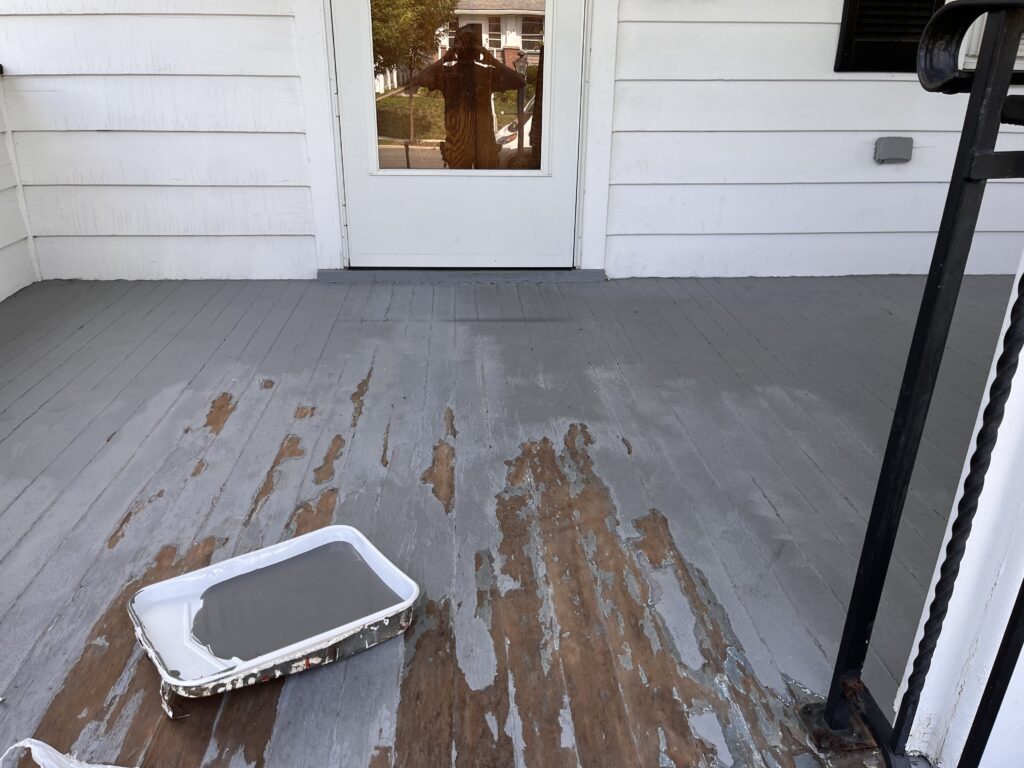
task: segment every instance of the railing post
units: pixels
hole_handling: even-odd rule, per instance
[[[863,695],[861,676],[916,459],[956,305],[988,177],[995,177],[995,169],[979,174],[975,161],[980,156],[998,158],[991,162],[1000,169],[1012,161],[994,152],[1024,21],[1024,3],[1007,0],[959,0],[940,10],[926,31],[919,58],[919,73],[926,88],[956,93],[970,84],[970,98],[942,219],[888,439],[824,713],[826,725],[839,732],[849,727],[852,701]],[[972,74],[958,71],[945,80],[931,81],[927,70],[936,63],[954,62],[969,23],[963,24],[964,17],[977,17],[989,11],[978,69]],[[906,742],[901,732],[884,746],[898,755]]]

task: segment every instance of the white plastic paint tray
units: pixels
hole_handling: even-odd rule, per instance
[[[159,671],[165,711],[173,717],[173,694],[193,698],[217,694],[340,660],[402,633],[411,623],[413,605],[419,594],[419,586],[392,563],[355,528],[337,524],[143,588],[132,597],[128,609],[138,639]]]

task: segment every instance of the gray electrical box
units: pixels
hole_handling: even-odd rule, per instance
[[[880,137],[875,142],[874,160],[879,164],[907,163],[912,159],[913,149],[913,137]]]

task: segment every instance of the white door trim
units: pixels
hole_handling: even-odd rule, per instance
[[[296,0],[293,10],[305,136],[309,169],[311,202],[314,217],[317,263],[318,269],[335,269],[347,265],[346,240],[343,234],[343,212],[342,169],[340,163],[339,125],[337,119],[333,40],[330,0]]]
[[[581,131],[577,186],[577,228],[575,242],[574,267],[584,269],[605,269],[608,207],[612,143],[619,0],[588,0],[585,16]]]

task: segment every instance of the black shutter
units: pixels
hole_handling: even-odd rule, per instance
[[[835,71],[890,72],[912,72],[916,70],[916,59],[918,44],[928,21],[935,11],[944,4],[942,0],[845,0]]]

